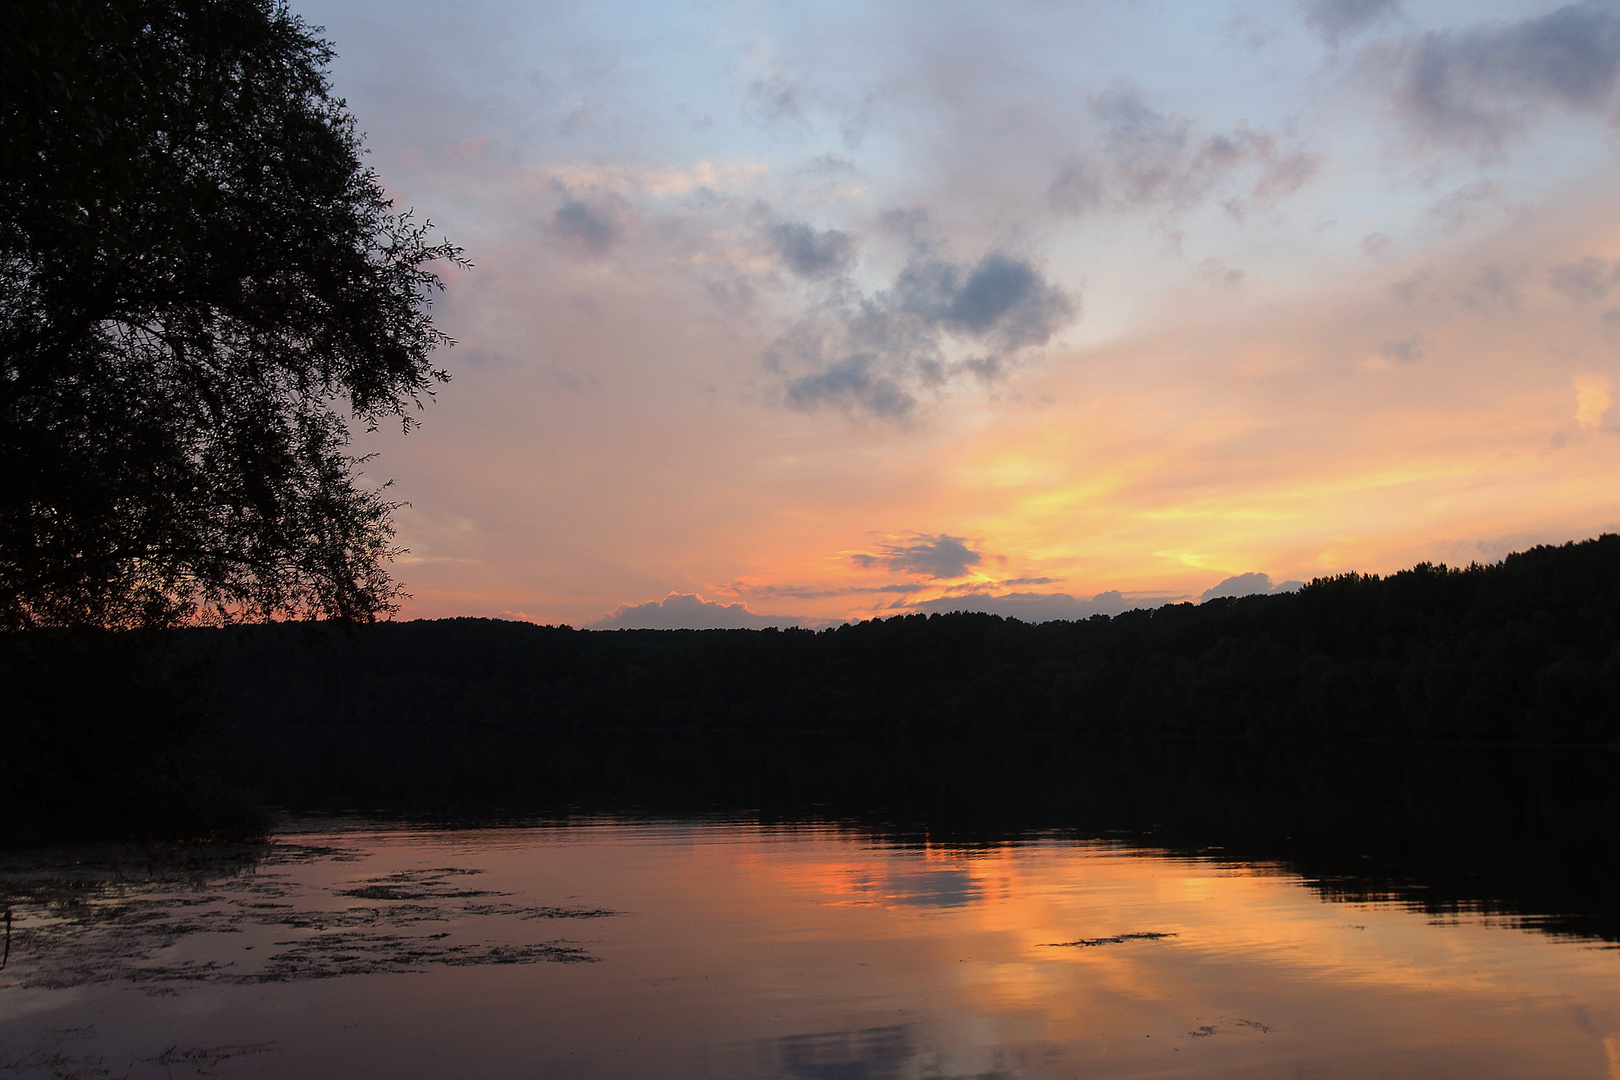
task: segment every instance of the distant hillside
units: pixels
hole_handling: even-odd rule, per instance
[[[1457,569],[1425,564],[1385,577],[1351,574],[1315,580],[1297,592],[1175,605],[1086,620],[1033,625],[985,614],[911,615],[823,630],[587,631],[494,620],[462,619],[386,624],[357,632],[289,627],[187,632],[189,647],[210,657],[216,707],[230,729],[360,726],[532,727],[545,729],[810,730],[913,732],[1051,731],[1108,737],[1201,736],[1371,738],[1597,743],[1620,739],[1620,535],[1532,549],[1494,564]]]

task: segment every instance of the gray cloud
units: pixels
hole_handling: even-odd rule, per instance
[[[1320,170],[1321,160],[1319,155],[1300,149],[1284,153],[1279,152],[1270,138],[1266,136],[1257,153],[1265,164],[1252,189],[1253,199],[1262,205],[1269,205],[1299,190],[1312,180]]]
[[[1460,295],[1463,304],[1472,311],[1480,312],[1518,308],[1522,301],[1516,276],[1496,264],[1482,266],[1473,276]]]
[[[752,281],[740,274],[733,273],[723,276],[710,277],[704,281],[705,290],[716,307],[732,316],[743,315],[752,310],[758,298],[758,292]]]
[[[1075,315],[1075,303],[1057,287],[1050,285],[1030,262],[1001,253],[988,254],[970,269],[963,265],[937,260],[913,262],[899,276],[890,295],[896,311],[917,317],[928,324],[1008,350],[1045,343],[1054,332]]]
[[[1429,207],[1427,215],[1445,233],[1455,233],[1492,212],[1506,209],[1506,203],[1498,185],[1490,181],[1481,180],[1461,186]]]
[[[1407,121],[1425,138],[1489,153],[1498,151],[1506,139],[1526,127],[1548,106],[1588,112],[1609,109],[1620,72],[1620,7],[1611,0],[1586,0],[1517,22],[1411,35],[1388,55],[1394,62],[1397,78],[1395,102]]]
[[[555,131],[559,138],[572,136],[582,128],[594,113],[600,110],[602,103],[581,97],[557,125]]]
[[[1114,167],[1115,180],[1125,201],[1138,204],[1156,201],[1196,182],[1188,152],[1192,128],[1186,120],[1153,109],[1134,91],[1122,90],[1101,94],[1093,105],[1108,130],[1105,141]],[[1224,141],[1210,141],[1215,152],[1204,156],[1206,165],[1217,166],[1233,163],[1235,147]]]
[[[876,553],[863,553],[852,556],[852,562],[867,568],[882,565],[894,570],[935,579],[950,579],[964,576],[970,567],[982,562],[982,555],[968,547],[965,538],[941,534],[913,534],[898,543],[881,545]]]
[[[1390,293],[1407,305],[1413,304],[1426,293],[1433,275],[1432,267],[1425,265],[1420,267],[1406,278],[1392,284],[1389,288]]]
[[[1378,346],[1378,354],[1395,362],[1405,364],[1414,363],[1425,355],[1427,341],[1420,335],[1414,335],[1407,338],[1387,341]]]
[[[1221,181],[1245,166],[1258,166],[1258,173],[1246,196],[1225,199],[1229,212],[1241,218],[1250,201],[1267,206],[1299,189],[1315,176],[1320,163],[1316,155],[1301,150],[1281,151],[1274,137],[1244,128],[1228,134],[1199,135],[1186,119],[1155,109],[1134,89],[1116,89],[1093,98],[1091,111],[1103,128],[1100,153],[1078,157],[1059,169],[1047,192],[1048,204],[1061,213],[1080,215],[1102,208],[1122,210],[1161,206],[1174,210],[1185,209],[1208,195]]]
[[[589,625],[587,629],[611,630],[618,629],[733,629],[798,626],[802,621],[794,618],[754,614],[741,602],[726,605],[704,600],[696,594],[671,593],[663,600],[636,605],[622,604],[611,614]]]
[[[840,132],[845,147],[850,150],[857,150],[863,145],[868,128],[872,122],[879,96],[878,92],[868,94],[855,106],[844,111],[839,124]]]
[[[1067,593],[1014,592],[1001,594],[979,593],[934,599],[915,605],[915,610],[926,612],[982,612],[1033,623],[1061,620],[1075,620],[1086,619],[1099,614],[1112,616],[1144,605],[1135,602],[1115,590],[1098,594],[1089,600],[1079,599]]]
[[[563,52],[571,64],[571,77],[576,81],[592,81],[600,79],[612,72],[619,65],[623,47],[617,42],[606,40],[584,40],[568,48]]]
[[[1104,197],[1103,179],[1098,168],[1090,164],[1072,163],[1061,168],[1049,187],[1048,198],[1054,209],[1077,216],[1093,210],[1102,205]]]
[[[931,249],[930,233],[933,222],[929,210],[923,207],[893,208],[880,212],[878,218],[885,232],[904,241],[916,252],[925,252]]]
[[[635,217],[633,208],[623,197],[612,193],[604,193],[588,199],[569,198],[558,208],[546,229],[547,233],[572,254],[582,257],[597,258],[604,256],[620,241]]]
[[[803,170],[808,174],[826,177],[835,177],[853,173],[857,170],[854,161],[829,153],[815,156],[803,166]]]
[[[767,365],[787,376],[786,402],[806,412],[828,404],[902,422],[912,414],[919,388],[938,389],[956,375],[967,373],[989,380],[999,375],[1011,354],[1045,344],[1058,329],[1076,317],[1077,303],[1067,292],[1050,283],[1029,260],[994,251],[972,266],[920,255],[912,259],[888,289],[872,296],[860,296],[849,283],[776,340],[766,354]]]
[[[582,373],[553,364],[543,364],[538,370],[543,379],[551,386],[577,394],[598,393],[602,390],[602,384],[597,376],[588,372]]]
[[[819,232],[805,223],[782,223],[769,227],[767,233],[774,249],[788,269],[797,275],[809,279],[818,279],[840,274],[853,262],[857,248],[856,240],[847,233],[831,229]]]
[[[1266,573],[1251,572],[1227,578],[1203,593],[1200,598],[1200,603],[1219,598],[1231,598],[1253,595],[1292,592],[1304,586],[1302,581],[1289,581],[1274,585]]]
[[[1362,253],[1369,257],[1377,257],[1388,253],[1394,245],[1393,239],[1387,234],[1380,232],[1373,232],[1364,237],[1361,244]]]
[[[903,419],[910,415],[916,403],[916,398],[907,392],[891,377],[875,372],[873,358],[866,356],[851,356],[831,364],[823,371],[794,378],[786,386],[786,396],[790,405],[806,412],[827,404],[890,419]]]
[[[1193,268],[1194,274],[1210,285],[1227,289],[1235,289],[1241,286],[1246,273],[1241,269],[1229,267],[1223,259],[1212,258],[1203,261]]]
[[[773,121],[787,119],[803,121],[804,113],[800,100],[803,90],[797,82],[778,74],[754,81],[749,87],[749,95],[758,106],[767,119]]]
[[[1401,7],[1400,0],[1304,0],[1305,22],[1331,45],[1336,45],[1343,39],[1364,31],[1383,19],[1398,13]]]
[[[1576,302],[1591,302],[1605,299],[1613,287],[1620,285],[1620,263],[1589,256],[1576,262],[1555,267],[1550,272],[1550,283],[1555,290]]]

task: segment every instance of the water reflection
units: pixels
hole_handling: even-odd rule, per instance
[[[848,885],[850,892],[862,902],[948,908],[965,906],[982,898],[979,883],[964,871],[948,867],[923,866],[919,867],[889,867],[879,876],[868,868],[852,871]]]
[[[1283,865],[1048,834],[1003,841],[889,841],[860,824],[586,820],[527,827],[443,829],[312,820],[258,851],[112,849],[6,862],[0,884],[19,917],[15,954],[0,978],[0,1076],[410,1078],[454,1076],[766,1080],[1127,1077],[1609,1077],[1620,1035],[1620,950],[1522,929],[1512,919],[1474,912],[1438,917],[1402,901],[1331,898]]]
[[[912,1024],[818,1034],[784,1036],[755,1045],[756,1076],[799,1080],[998,1080],[1010,1075],[997,1070],[972,1074],[947,1074],[937,1071],[936,1055],[925,1052]]]
[[[235,778],[296,812],[275,844],[239,849],[121,848],[39,853],[0,860],[0,897],[16,914],[12,960],[0,975],[0,1077],[485,1077],[937,1080],[996,1077],[1620,1077],[1620,757],[1609,753],[1400,747],[1074,744],[1056,740],[917,742],[854,739],[322,729],[225,732],[216,752]]]
[[[286,807],[364,809],[450,823],[496,819],[572,820],[600,814],[753,821],[786,826],[805,821],[844,822],[892,844],[968,849],[1054,835],[1105,840],[1207,859],[1275,865],[1305,877],[1322,895],[1347,902],[1394,900],[1440,916],[1474,911],[1515,918],[1548,932],[1620,941],[1620,753],[1600,750],[1200,742],[1097,744],[1024,736],[1014,739],[849,739],[814,735],[742,736],[422,729],[381,731],[327,726],[293,730],[233,729],[223,735],[217,753],[234,779]],[[949,867],[935,865],[928,879],[850,884],[871,899],[947,906],[973,902],[972,886]]]

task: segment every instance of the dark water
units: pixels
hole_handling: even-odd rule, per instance
[[[639,733],[563,736],[515,730],[327,728],[227,733],[218,751],[228,774],[272,803],[300,811],[351,811],[444,822],[621,816],[772,823],[836,822],[895,844],[989,845],[1056,834],[1121,841],[1174,854],[1280,864],[1333,898],[1398,899],[1438,914],[1471,910],[1514,916],[1545,929],[1620,941],[1620,752],[1590,749],[1482,748],[1389,744],[1181,742],[1096,743],[1037,738],[917,740],[832,738],[808,734],[750,738]]]
[[[465,737],[339,732],[221,753],[238,775],[293,809],[273,844],[245,849],[109,848],[14,857],[0,867],[0,882],[15,916],[11,960],[0,976],[0,1077],[634,1077],[891,1078],[1145,1076],[1620,1077],[1619,769],[1614,756],[1591,752],[1417,751],[1409,747],[1128,746],[860,743],[801,737],[754,742],[650,736],[563,740],[507,731]]]

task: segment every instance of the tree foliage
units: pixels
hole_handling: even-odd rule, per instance
[[[287,616],[369,620],[394,608],[397,591],[384,566],[393,553],[392,503],[359,476],[348,424],[413,423],[411,414],[446,376],[430,355],[449,340],[429,320],[437,265],[462,262],[460,252],[392,205],[363,159],[354,121],[326,77],[332,46],[273,0],[38,0],[13,7],[0,47],[0,613],[3,628],[81,625],[120,627]]]
[[[383,626],[359,639],[306,649],[299,634],[271,627],[248,634],[243,649],[212,631],[189,632],[199,641],[213,639],[220,712],[268,729],[322,721],[384,728],[514,726],[542,729],[807,730],[919,734],[1045,732],[1106,737],[1378,738],[1603,744],[1620,738],[1620,534],[1532,549],[1493,565],[1458,569],[1425,564],[1387,576],[1348,574],[1315,580],[1298,592],[1169,605],[1080,621],[1029,624],[988,614],[908,615],[821,630],[583,631],[494,620],[421,621]]]

